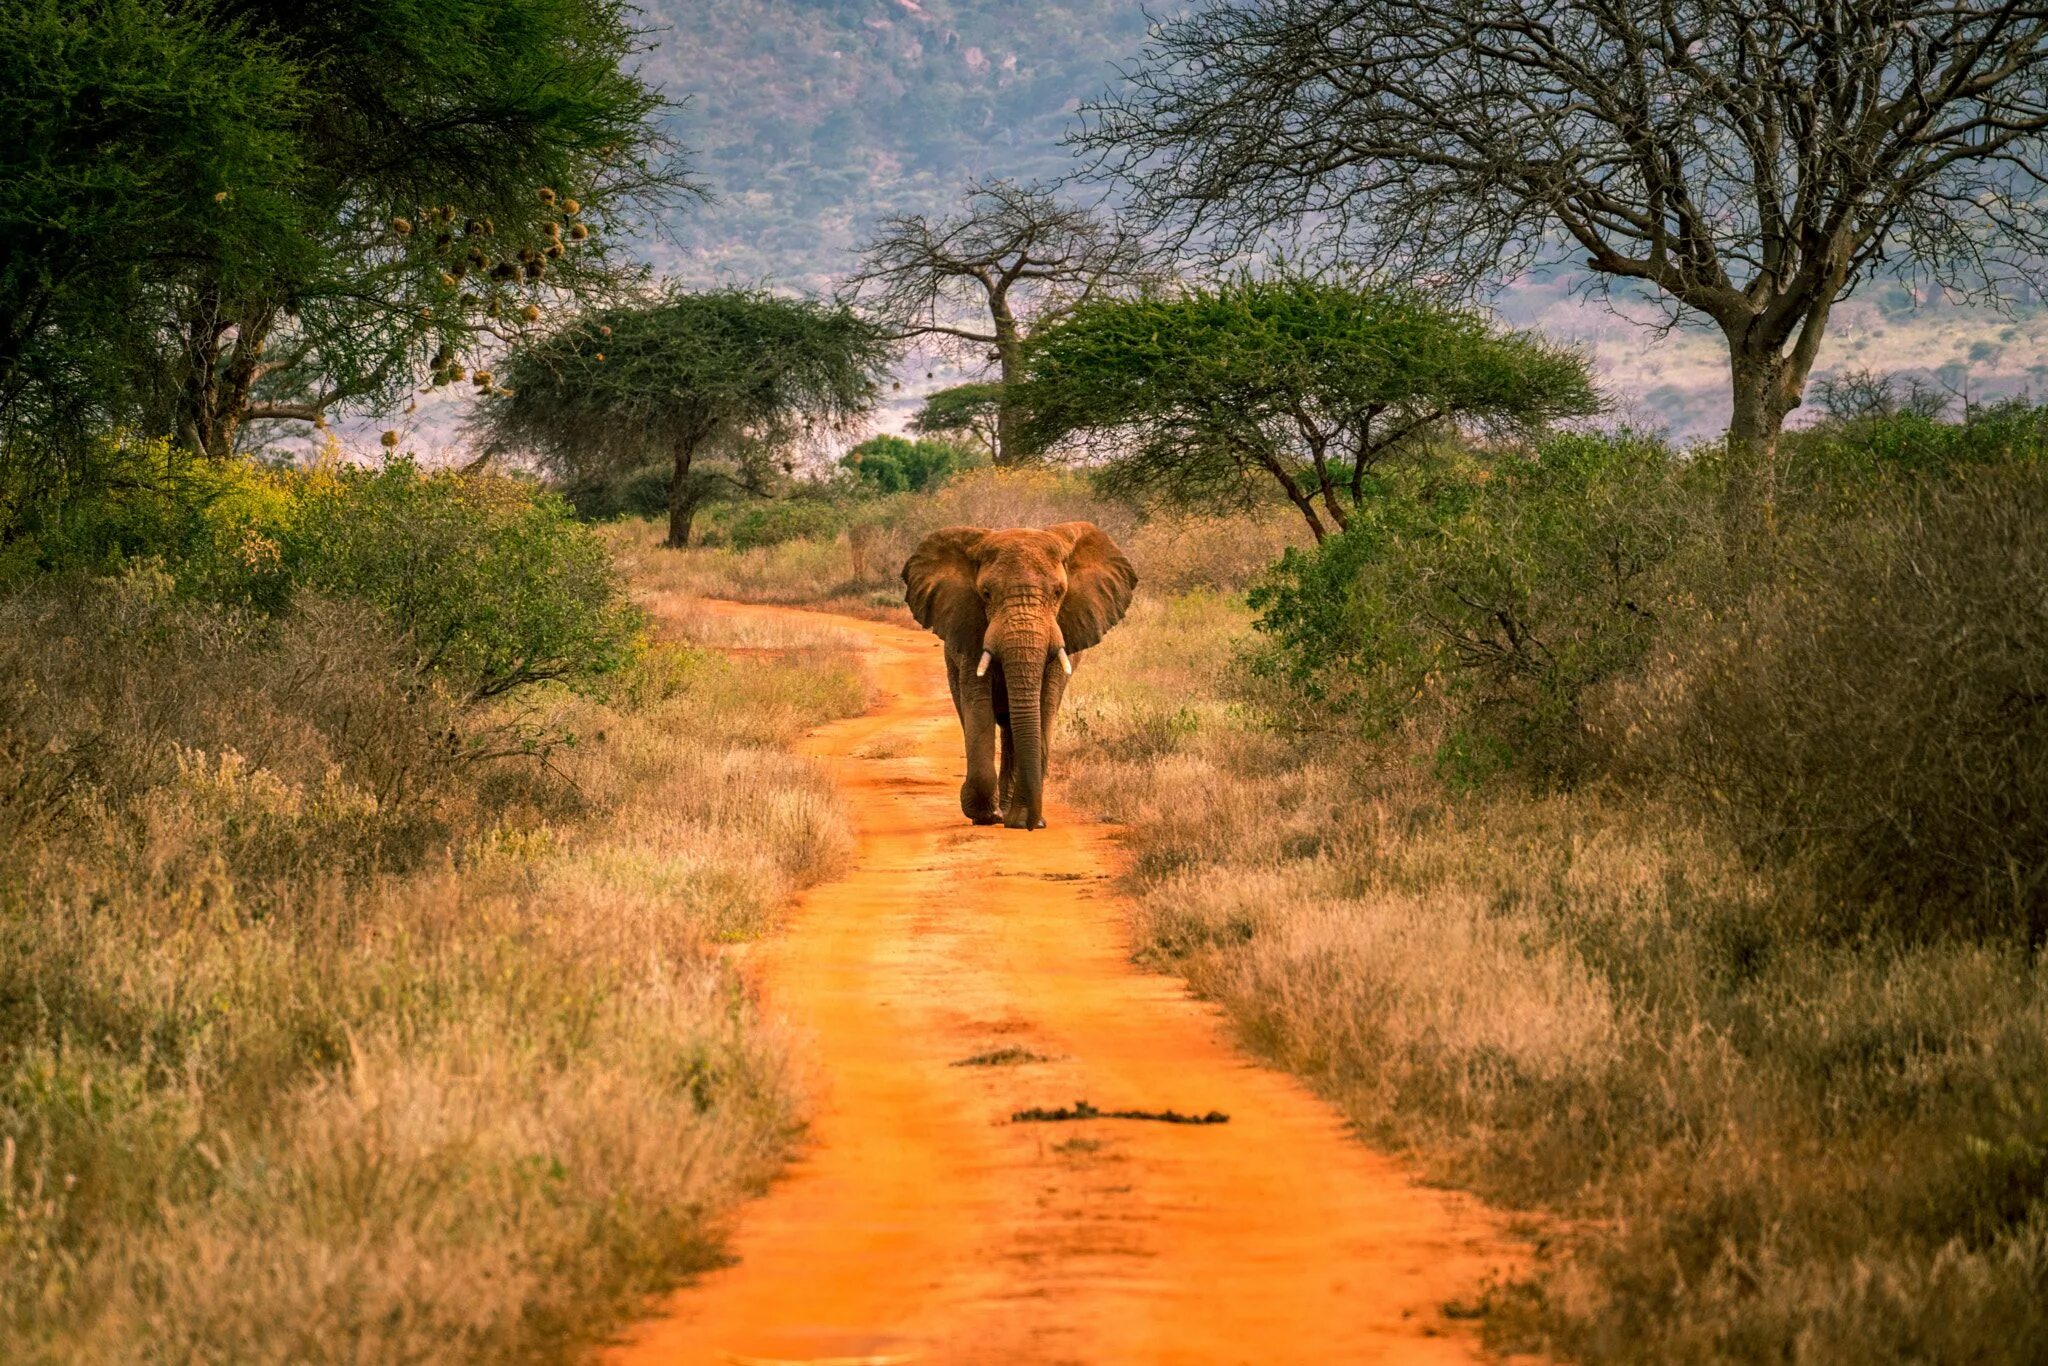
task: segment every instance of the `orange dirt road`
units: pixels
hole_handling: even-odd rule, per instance
[[[803,744],[839,782],[858,825],[858,863],[846,877],[803,896],[783,931],[751,950],[750,968],[769,1011],[788,1019],[819,1080],[809,1148],[787,1177],[741,1214],[731,1247],[738,1261],[675,1293],[605,1356],[612,1363],[1271,1363],[1472,1361],[1478,1353],[1468,1326],[1442,1313],[1516,1262],[1496,1215],[1464,1197],[1416,1186],[1396,1164],[1349,1139],[1335,1114],[1292,1079],[1253,1064],[1232,1047],[1215,1010],[1189,998],[1178,980],[1135,970],[1112,877],[1121,859],[1105,828],[1050,800],[1045,831],[971,827],[956,805],[964,759],[936,638],[902,627],[830,617],[834,629],[859,633],[878,698],[868,715],[822,727]],[[1228,1113],[1227,1125],[1187,1126],[1148,1121],[1010,1122],[1019,1108],[1068,1106],[1082,1098],[1101,1108]],[[1043,1061],[962,1066],[974,1056],[1021,1048]],[[708,612],[771,615],[795,610],[703,604]]]

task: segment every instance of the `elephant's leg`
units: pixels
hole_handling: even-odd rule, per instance
[[[1054,658],[1048,660],[1040,695],[1041,719],[1041,761],[1040,772],[1049,779],[1051,742],[1055,717],[1061,704],[1068,679],[1066,672]],[[1041,815],[1039,825],[1042,829],[1046,823]]]
[[[1000,769],[998,790],[1000,805],[1006,809],[1012,799],[1016,768],[1016,754],[1013,733],[1006,718],[999,718],[998,725]]]
[[[996,723],[987,679],[974,677],[971,664],[959,664],[948,658],[948,670],[965,742],[967,770],[960,797],[963,814],[976,824],[993,824],[1000,820],[995,749]]]

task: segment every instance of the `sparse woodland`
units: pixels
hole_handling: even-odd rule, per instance
[[[1095,182],[962,181],[955,213],[884,205],[834,299],[656,279],[629,231],[721,188],[665,132],[691,72],[667,83],[635,11],[608,0],[292,6],[0,4],[0,851],[0,1356],[23,1361],[499,1361],[573,1358],[719,1255],[727,1215],[774,1176],[803,1133],[802,1065],[724,957],[854,856],[847,812],[793,740],[868,705],[861,671],[829,624],[745,640],[690,603],[711,596],[898,619],[905,557],[933,529],[1094,520],[1130,554],[1141,588],[1119,635],[1084,654],[1058,734],[1066,799],[1121,827],[1135,958],[1219,1003],[1250,1051],[1307,1079],[1374,1144],[1526,1218],[1539,1256],[1479,1306],[1489,1346],[1584,1361],[2036,1361],[2048,1356],[2048,405],[1969,400],[1827,365],[1831,309],[1855,290],[1926,279],[2026,307],[2041,287],[2048,19],[2025,7],[1712,0],[1680,8],[1206,0],[1130,39],[1134,61],[1071,131]],[[1565,258],[1728,341],[1733,423],[1694,443],[1622,421],[1583,353],[1494,319],[1489,285]],[[763,70],[789,81],[789,126],[722,127],[712,164],[797,144],[829,163],[833,133],[796,117],[837,90],[840,29],[810,14],[786,66],[764,30],[745,68],[705,76],[711,115],[739,107]],[[423,469],[398,433],[352,455],[331,432],[450,390],[470,393],[473,464]],[[909,337],[964,344],[983,375],[930,396],[906,438],[868,426]],[[920,128],[966,100],[906,37],[958,44],[986,15],[878,27],[848,68],[925,81]],[[1083,62],[1079,6],[1049,11],[1046,78]],[[279,430],[327,432],[320,461],[277,459]]]

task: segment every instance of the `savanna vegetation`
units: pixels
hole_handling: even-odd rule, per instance
[[[573,1354],[716,1253],[720,1215],[776,1168],[802,1118],[779,1046],[718,954],[849,854],[834,796],[785,742],[862,704],[862,684],[830,629],[739,640],[688,602],[704,594],[898,615],[904,559],[936,527],[1096,521],[1128,551],[1143,585],[1125,629],[1082,661],[1064,734],[1073,797],[1126,828],[1135,954],[1222,1004],[1246,1041],[1432,1175],[1526,1212],[1543,1256],[1486,1306],[1493,1341],[1581,1360],[2042,1360],[2048,1336],[2048,407],[1954,404],[1871,375],[1812,380],[1838,303],[1858,287],[1922,278],[1996,297],[2039,286],[2048,22],[2024,7],[1718,0],[1677,11],[1377,0],[1201,0],[1165,20],[1077,137],[1126,198],[984,178],[951,211],[905,202],[873,227],[838,299],[676,287],[619,244],[640,219],[701,195],[637,11],[614,0],[175,6],[18,0],[0,20],[0,934],[0,1348],[22,1360],[521,1360]],[[841,107],[856,71],[897,83],[872,118],[1026,126],[1095,48],[1056,5],[1037,58],[972,42],[990,7],[909,5],[856,31],[816,6],[746,40],[806,82],[790,109]],[[1614,421],[1581,353],[1493,321],[1472,296],[1528,265],[1574,263],[1727,340],[1732,408],[1727,438],[1685,446]],[[426,471],[386,432],[383,457],[274,463],[271,436],[394,411],[469,391],[475,462]],[[907,437],[853,438],[914,338],[948,344],[983,377],[927,395]],[[846,120],[768,129],[844,187]],[[709,115],[748,95],[740,67],[713,76]]]
[[[684,634],[650,632],[609,553],[555,498],[501,475],[424,474],[399,461],[380,471],[175,467],[178,484],[109,492],[44,531],[40,553],[65,565],[11,581],[0,612],[0,1201],[0,1334],[11,1360],[501,1360],[552,1357],[600,1335],[644,1295],[714,1258],[717,1214],[773,1171],[798,1121],[781,1054],[710,947],[757,931],[796,887],[830,873],[847,849],[834,797],[781,743],[816,720],[860,708],[862,687],[841,653],[796,640],[740,671]]]
[[[501,1361],[563,1358],[588,1348],[677,1278],[716,1262],[720,1215],[774,1172],[802,1121],[778,1038],[760,1023],[717,946],[757,933],[797,889],[839,867],[849,841],[835,797],[784,744],[816,721],[861,709],[862,682],[830,634],[773,640],[735,667],[715,624],[694,621],[531,476],[419,468],[388,432],[381,463],[349,458],[332,434],[311,466],[274,463],[269,434],[387,413],[460,382],[491,404],[532,403],[488,369],[497,354],[656,293],[614,241],[636,217],[699,191],[660,125],[671,102],[629,69],[648,47],[635,10],[601,0],[341,6],[25,4],[0,8],[8,93],[0,103],[0,945],[0,1356],[10,1361]],[[702,305],[856,343],[792,358],[744,419],[761,429],[801,404],[857,406],[872,385],[870,328],[808,303],[735,292]]]

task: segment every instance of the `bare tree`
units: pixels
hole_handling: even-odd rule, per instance
[[[1140,235],[1100,208],[1066,205],[1047,189],[988,179],[970,186],[959,214],[936,219],[920,214],[886,218],[861,251],[862,269],[849,280],[856,298],[884,318],[900,338],[937,337],[986,353],[1006,391],[1021,378],[1025,341],[1031,329],[1064,317],[1095,296],[1134,287],[1146,277],[1146,257]],[[994,451],[996,464],[1012,464],[1024,458],[1015,406],[1006,399],[998,404]]]
[[[1158,25],[1142,60],[1118,90],[1090,111],[1080,139],[1133,184],[1148,211],[1232,249],[1280,234],[1313,237],[1372,268],[1470,285],[1504,278],[1532,265],[1581,257],[1596,289],[1641,281],[1666,304],[1668,323],[1710,324],[1726,337],[1733,385],[1731,515],[1769,510],[1782,421],[1800,402],[1834,305],[1875,273],[1892,271],[1990,300],[2040,285],[2048,239],[2041,156],[2048,109],[2048,5],[1929,0],[1260,0],[1242,6],[1207,0],[1190,14]]]

